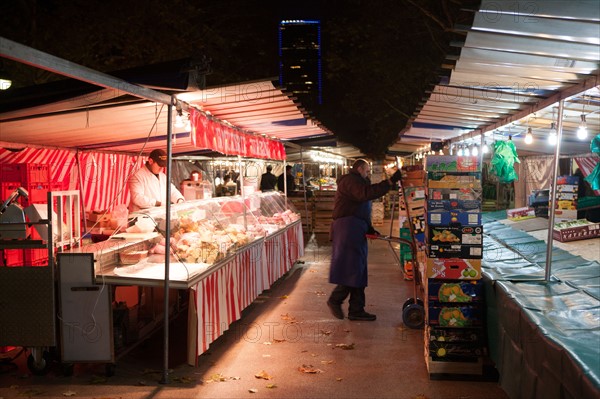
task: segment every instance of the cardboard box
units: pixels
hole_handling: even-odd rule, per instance
[[[479,225],[480,226],[428,226],[428,243],[432,245],[441,244],[483,245],[483,227]]]
[[[454,329],[444,329],[427,326],[427,340],[430,341],[466,343],[486,343],[486,337],[484,328]]]
[[[483,245],[472,245],[450,244],[427,244],[428,256],[431,258],[451,258],[474,259],[482,259],[483,255]]]
[[[557,179],[557,187],[560,185],[578,185],[579,183],[579,177],[577,176],[558,176]]]
[[[455,280],[457,281],[434,279],[428,279],[426,296],[430,304],[433,303],[467,303],[484,302],[484,290],[482,280]]]
[[[481,171],[480,158],[476,156],[462,156],[442,155],[440,156],[432,155],[427,157],[425,167],[427,171],[460,172],[474,172]]]
[[[426,307],[428,324],[430,326],[448,328],[466,328],[484,325],[483,324],[483,305],[465,305],[461,306],[445,305],[438,306],[430,306]]]
[[[481,212],[477,211],[438,211],[436,210],[427,212],[427,224],[434,226],[442,225],[445,226],[455,224],[463,226],[468,226],[481,225]]]
[[[477,200],[463,200],[459,199],[447,200],[440,200],[428,199],[426,203],[428,211],[442,210],[449,211],[476,211],[481,212],[481,201]]]
[[[431,200],[476,200],[481,201],[481,189],[467,188],[456,189],[450,188],[429,188],[428,191],[429,194],[428,199]]]
[[[560,193],[578,193],[578,184],[574,184],[576,185],[557,185],[557,192]]]
[[[440,258],[427,258],[426,265],[426,276],[429,278],[459,280],[472,280],[481,279],[481,259]]]
[[[507,218],[511,220],[521,220],[535,217],[535,209],[530,207],[523,207],[519,208],[511,209],[507,210]]]
[[[441,361],[435,360],[430,356],[426,355],[425,360],[429,376],[434,376],[438,375],[442,376],[453,375],[458,375],[462,376],[466,375],[471,376],[480,376],[484,375],[483,361],[483,357],[478,357],[472,361],[469,362],[465,361]]]
[[[557,229],[555,223],[555,228],[553,230],[553,239],[561,242],[565,242],[581,240],[593,238],[600,237],[600,223],[591,223],[589,224],[571,227],[559,228]]]
[[[578,195],[577,192],[557,192],[557,196],[556,197],[557,201],[565,201],[565,200],[574,202],[578,199]]]
[[[476,362],[478,358],[487,354],[487,349],[484,345],[471,343],[454,343],[434,341],[429,341],[427,345],[429,356],[435,361],[469,361]]]
[[[577,218],[577,210],[569,209],[556,209],[555,212],[555,219],[565,219],[570,221],[571,220],[576,220]],[[555,220],[555,224],[557,222],[563,221],[561,220]]]

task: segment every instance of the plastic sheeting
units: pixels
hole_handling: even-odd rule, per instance
[[[579,398],[600,396],[600,262],[587,260],[561,249],[552,248],[552,274],[550,283],[545,281],[546,243],[524,232],[497,222],[502,218],[502,212],[484,214],[484,256],[482,264],[486,293],[490,354],[500,372],[500,384],[511,398],[533,397],[546,398]]]

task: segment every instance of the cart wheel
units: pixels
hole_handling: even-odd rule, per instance
[[[404,303],[402,307],[403,310],[407,308],[410,305],[415,303],[415,302],[414,298],[410,297],[412,298],[408,298]],[[416,303],[422,306],[424,306],[424,303],[422,299],[418,298]]]
[[[63,362],[62,367],[63,376],[68,377],[72,376],[74,373],[74,364],[72,363],[64,363]]]
[[[406,307],[403,311],[402,316],[404,324],[408,327],[414,329],[421,329],[424,325],[424,308],[422,305],[413,303]]]
[[[49,370],[51,361],[51,357],[48,351],[43,351],[42,357],[38,363],[32,354],[28,355],[27,363],[28,369],[33,373],[31,374],[42,376],[47,374]]]
[[[115,375],[116,366],[114,363],[110,363],[105,365],[105,374],[107,377],[111,377]]]

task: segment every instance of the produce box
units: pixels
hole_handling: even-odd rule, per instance
[[[430,211],[442,210],[449,211],[477,211],[481,212],[481,201],[477,200],[463,200],[459,199],[445,200],[441,200],[427,199],[427,210]]]
[[[406,196],[406,202],[410,204],[411,203],[416,203],[423,204],[425,199],[425,188],[422,183],[421,186],[405,187],[404,192]]]
[[[472,225],[481,225],[481,212],[477,211],[436,211],[429,211],[427,215],[427,221],[429,225],[443,225],[445,226],[453,224],[457,224],[463,226]]]
[[[572,221],[577,219],[577,210],[573,209],[566,210],[562,209],[556,209],[555,212],[555,223],[568,221],[566,222]]]
[[[428,346],[429,356],[431,356],[432,360],[439,361],[477,361],[479,357],[487,355],[487,348],[481,344],[467,343],[454,343],[433,341],[429,341]]]
[[[428,256],[432,258],[452,258],[475,259],[482,259],[483,255],[483,245],[472,245],[450,244],[428,244],[427,248],[428,250]]]
[[[469,188],[462,188],[458,189],[450,188],[429,188],[428,191],[429,194],[428,199],[431,200],[481,200],[481,189]]]
[[[486,342],[485,330],[482,328],[458,329],[454,329],[436,328],[428,326],[427,329],[427,335],[428,341],[434,341],[455,343],[473,343],[477,342],[481,343]]]
[[[557,187],[558,189],[558,185],[578,185],[579,183],[579,177],[577,176],[558,176],[557,179]]]
[[[476,172],[469,174],[455,174],[440,172],[428,172],[428,182],[427,184],[429,188],[474,188],[481,189],[481,184],[480,173]]]
[[[458,280],[470,280],[481,279],[481,259],[470,259],[448,258],[427,258],[426,265],[426,276],[429,278],[443,279]]]
[[[557,185],[557,192],[560,193],[578,193],[578,184],[574,184],[576,185]]]
[[[567,222],[555,223],[553,231],[553,238],[558,241],[565,242],[581,240],[600,237],[600,223],[594,223],[590,222],[585,219],[579,219],[573,221]]]
[[[438,306],[426,306],[428,325],[435,327],[460,328],[465,328],[479,326],[483,326],[483,310],[482,306],[476,305],[451,306],[442,305]]]
[[[535,217],[535,209],[530,207],[520,207],[522,208],[508,209],[507,212],[507,218],[511,220],[522,220]]]
[[[458,280],[454,281],[435,279],[428,279],[426,296],[430,304],[431,303],[461,303],[484,302],[484,290],[482,280]]]
[[[432,155],[427,157],[425,167],[427,171],[460,172],[473,172],[480,171],[481,167],[480,162],[480,158],[476,156],[462,156],[442,155],[440,156]]]
[[[432,245],[437,244],[452,244],[475,245],[483,245],[483,227],[479,225],[476,226],[428,226],[428,243]]]

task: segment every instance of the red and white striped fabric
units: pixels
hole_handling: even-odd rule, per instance
[[[0,148],[0,164],[30,163],[50,165],[50,183],[55,190],[80,190],[84,209],[88,211],[111,209],[117,204],[129,204],[129,193],[127,182],[131,173],[136,171],[142,164],[143,160],[131,155],[90,152],[79,152],[67,150],[26,148],[16,152]]]
[[[198,283],[190,290],[196,315],[195,320],[190,319],[188,323],[196,329],[189,328],[189,353],[188,364],[197,365],[198,356],[207,350],[210,344],[229,329],[230,325],[241,317],[241,312],[257,298],[261,292],[268,288],[278,279],[285,274],[304,253],[302,225],[298,222],[266,240],[257,242],[244,249],[233,258]],[[264,279],[268,277],[268,284]]]

